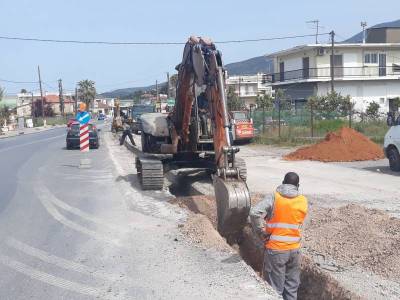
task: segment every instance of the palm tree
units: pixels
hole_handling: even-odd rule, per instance
[[[85,103],[88,110],[90,108],[95,98],[97,93],[96,94],[95,82],[91,80],[85,79],[87,80],[82,80],[78,82],[78,89],[79,99]]]

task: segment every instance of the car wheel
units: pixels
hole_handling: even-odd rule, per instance
[[[70,143],[67,143],[66,145],[66,149],[69,150],[71,150],[72,147],[71,147]]]
[[[400,171],[400,156],[398,150],[395,148],[390,148],[388,151],[388,156],[390,168],[392,171],[396,171],[396,172]]]

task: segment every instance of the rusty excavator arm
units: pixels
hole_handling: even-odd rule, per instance
[[[177,96],[174,110],[170,115],[171,124],[170,128],[172,144],[162,146],[171,147],[161,152],[195,152],[198,148],[198,140],[192,137],[191,131],[193,120],[193,110],[197,103],[196,97],[199,89],[204,90],[208,102],[209,112],[211,122],[215,169],[213,180],[218,212],[218,231],[227,238],[233,237],[239,233],[245,224],[250,210],[250,196],[245,180],[245,171],[239,167],[235,156],[240,148],[232,146],[229,131],[230,127],[228,115],[225,82],[225,74],[221,54],[209,38],[190,37],[185,47],[181,64],[177,66],[178,73],[177,90]]]

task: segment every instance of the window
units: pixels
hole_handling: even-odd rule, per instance
[[[365,53],[364,59],[364,63],[369,64],[377,64],[378,62],[378,55],[375,53],[367,53],[366,55]]]

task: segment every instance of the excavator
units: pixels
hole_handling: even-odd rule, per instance
[[[120,101],[119,99],[115,99],[114,104],[113,114],[113,118],[111,126],[111,131],[113,132],[117,132],[122,130],[123,129],[122,125],[122,121],[120,107]]]
[[[250,196],[246,181],[247,175],[246,166],[243,160],[236,156],[239,151],[238,147],[233,146],[229,133],[230,129],[225,83],[225,72],[223,66],[221,54],[216,48],[215,44],[208,38],[191,36],[188,40],[184,48],[182,61],[176,68],[178,75],[176,90],[177,94],[174,108],[169,114],[151,113],[142,115],[142,129],[141,138],[143,154],[136,158],[136,166],[138,177],[143,190],[159,190],[163,188],[164,174],[170,170],[188,168],[199,168],[206,169],[211,171],[217,204],[218,230],[228,240],[236,239],[246,223],[250,208]]]

